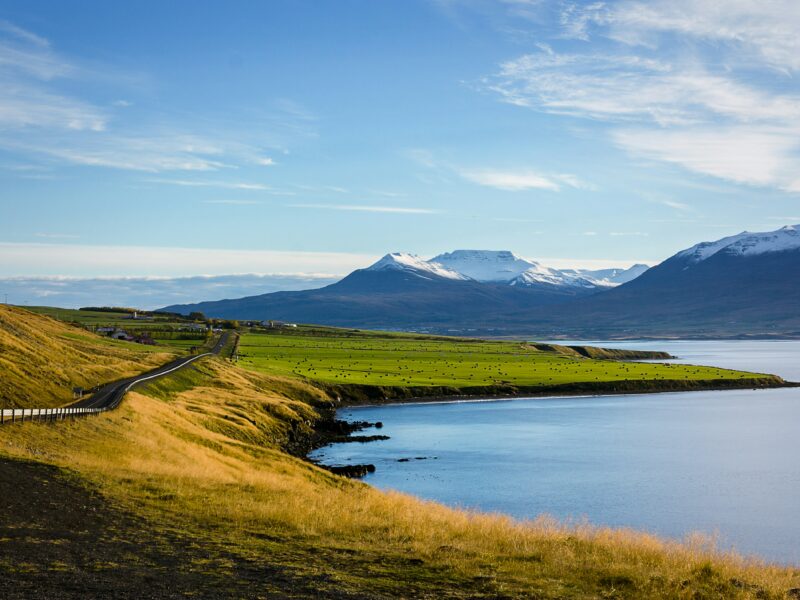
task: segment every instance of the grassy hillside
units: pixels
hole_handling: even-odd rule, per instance
[[[682,546],[630,531],[566,526],[545,518],[521,523],[505,517],[459,511],[397,493],[387,493],[330,474],[286,453],[309,434],[318,409],[331,403],[319,389],[296,379],[248,372],[217,359],[204,359],[182,374],[131,394],[119,410],[89,419],[52,426],[33,423],[0,428],[0,455],[46,462],[70,473],[48,484],[49,495],[68,488],[71,497],[99,489],[111,515],[132,515],[104,525],[105,512],[86,514],[101,541],[80,541],[57,520],[12,521],[0,534],[0,580],[12,583],[11,589],[91,580],[93,594],[109,596],[114,589],[149,595],[156,589],[177,596],[202,588],[208,597],[274,597],[390,598],[405,597],[454,598],[784,598],[787,590],[800,586],[800,571],[713,553],[706,541],[695,539]],[[13,561],[14,552],[49,552],[50,560]],[[2,489],[6,502],[14,503],[15,489]],[[100,542],[103,556],[91,552]]]
[[[0,408],[23,407],[50,407],[63,405],[72,399],[72,388],[80,386],[85,388],[142,372],[164,363],[174,355],[174,351],[117,341],[97,336],[79,327],[74,327],[51,318],[6,305],[0,306]]]
[[[31,312],[52,317],[61,321],[82,327],[90,331],[95,331],[101,327],[113,327],[121,329],[132,335],[147,334],[160,346],[184,350],[203,345],[208,337],[205,331],[188,330],[188,325],[193,322],[188,319],[180,319],[173,315],[157,313],[139,313],[140,319],[132,319],[132,309],[106,309],[102,310],[70,309],[42,306],[26,307]]]
[[[249,334],[242,337],[239,347],[242,366],[265,373],[277,373],[343,386],[378,386],[388,397],[408,395],[399,392],[410,389],[413,395],[461,394],[522,391],[526,393],[570,388],[589,390],[592,385],[601,390],[617,386],[620,390],[637,389],[630,384],[636,382],[644,389],[658,389],[659,384],[672,389],[690,388],[703,385],[734,386],[766,377],[746,372],[699,366],[624,362],[609,359],[650,356],[596,348],[403,335],[328,329],[317,332],[302,329],[295,332]]]

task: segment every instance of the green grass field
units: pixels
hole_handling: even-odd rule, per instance
[[[561,352],[536,349],[533,345],[516,342],[451,339],[363,332],[356,334],[344,331],[321,330],[317,336],[308,330],[293,333],[247,334],[242,337],[239,348],[241,366],[269,374],[294,375],[331,383],[410,387],[445,386],[464,388],[476,386],[509,385],[532,387],[589,382],[631,380],[704,380],[753,378],[755,374],[709,367],[600,360],[593,360]]]

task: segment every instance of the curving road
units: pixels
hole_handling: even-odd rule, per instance
[[[89,397],[81,400],[68,406],[68,408],[80,408],[111,409],[119,405],[125,393],[139,383],[166,375],[182,368],[195,361],[204,357],[218,354],[227,343],[233,333],[229,331],[222,334],[217,342],[210,352],[188,357],[182,357],[146,373],[107,384]]]

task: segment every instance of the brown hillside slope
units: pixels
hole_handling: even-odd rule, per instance
[[[0,408],[25,407],[50,407],[62,405],[72,400],[72,387],[88,387],[143,372],[166,362],[174,353],[157,349],[103,338],[87,331],[23,309],[0,304]]]

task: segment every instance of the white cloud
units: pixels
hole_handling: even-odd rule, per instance
[[[622,130],[614,133],[613,138],[620,146],[636,154],[680,165],[691,171],[739,183],[778,187],[791,191],[800,164],[797,159],[797,153],[800,148],[800,138],[791,131],[743,127],[713,127],[700,129],[655,130],[647,129]]]
[[[558,191],[565,185],[573,188],[586,189],[590,188],[575,176],[568,174],[543,174],[529,170],[512,171],[487,169],[478,169],[476,170],[459,170],[459,174],[466,180],[485,186],[507,191],[520,191],[537,189],[541,190]]]
[[[263,166],[272,166],[276,165],[275,160],[269,157],[264,157],[256,159],[256,164]]]
[[[614,3],[597,3],[591,12],[573,11],[569,6],[563,16],[565,25],[582,33],[582,38],[587,40],[589,24],[597,25],[600,33],[629,44],[654,45],[659,42],[658,36],[670,35],[727,45],[729,51],[747,55],[751,59],[779,69],[796,70],[800,67],[800,39],[797,34],[800,29],[800,3],[794,0],[711,0],[625,0]]]
[[[740,83],[729,77],[709,73],[700,65],[674,65],[658,60],[632,55],[598,54],[560,54],[542,52],[528,55],[503,63],[495,77],[486,80],[487,86],[501,95],[506,102],[547,112],[612,121],[653,121],[663,126],[682,125],[705,122],[718,118],[728,118],[743,122],[756,122],[797,119],[800,112],[800,96],[768,93]]]
[[[259,205],[263,203],[253,200],[222,199],[220,200],[203,200],[202,203],[206,204],[229,205]]]
[[[242,250],[203,248],[159,247],[32,243],[0,243],[0,277],[25,275],[118,276],[176,276],[201,274],[220,275],[235,273],[320,273],[340,275],[372,263],[380,257],[367,254],[262,250]]]
[[[364,205],[317,204],[293,204],[288,207],[295,208],[314,209],[363,212],[388,213],[405,214],[436,214],[442,212],[438,210],[425,208]]]
[[[740,184],[771,187],[800,193],[800,142],[800,95],[790,86],[739,72],[736,52],[725,70],[698,51],[680,60],[659,48],[632,44],[629,38],[622,52],[604,49],[578,54],[559,54],[550,47],[503,63],[497,73],[483,81],[486,88],[499,94],[503,101],[539,111],[605,122],[612,141],[632,154],[680,165],[690,171]],[[606,27],[623,22],[623,7],[639,16],[624,23],[650,23],[643,14],[662,14],[668,4],[659,2],[649,7],[635,1],[594,7],[592,16],[581,22],[581,32],[592,23]],[[761,11],[755,3],[736,2],[732,15]],[[688,36],[680,26],[667,19],[658,26]],[[698,2],[701,19],[710,19],[709,2]],[[692,16],[688,3],[678,2]],[[791,22],[799,8],[786,18]],[[783,77],[772,71],[772,77]]]
[[[269,186],[263,184],[247,182],[213,181],[215,180],[195,180],[173,179],[152,179],[148,182],[181,186],[184,187],[208,187],[238,190],[261,191],[265,191],[270,190]]]

